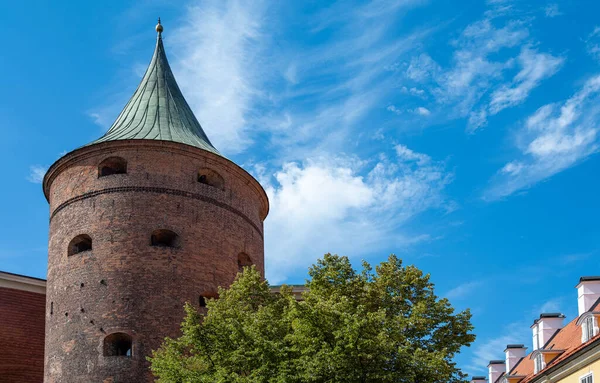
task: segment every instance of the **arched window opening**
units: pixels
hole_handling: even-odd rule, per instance
[[[68,247],[68,255],[71,256],[83,252],[92,250],[92,240],[90,236],[85,234],[82,234],[72,239]]]
[[[155,230],[151,235],[151,245],[159,247],[178,247],[179,243],[179,238],[177,234],[172,231],[165,229],[161,229],[159,230]]]
[[[252,265],[253,264],[251,258],[245,253],[240,253],[238,256],[238,272],[242,272],[244,267],[248,267]]]
[[[109,157],[101,162],[98,168],[98,178],[115,174],[127,174],[127,161],[120,157]]]
[[[224,189],[224,181],[222,177],[215,171],[211,169],[201,169],[198,173],[198,179],[197,177],[198,182],[204,184],[220,189]]]
[[[103,347],[103,356],[119,356],[132,357],[132,340],[131,336],[125,333],[114,333],[109,335],[104,338]]]

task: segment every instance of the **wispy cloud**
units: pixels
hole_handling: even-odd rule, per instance
[[[509,56],[505,59],[499,60],[495,54],[503,50],[516,47],[528,38],[529,33],[525,23],[519,20],[511,20],[501,23],[495,19],[495,15],[487,15],[483,19],[468,25],[456,39],[450,42],[455,49],[452,58],[452,65],[444,68],[425,52],[411,60],[405,72],[406,78],[414,83],[416,88],[424,88],[434,99],[436,103],[426,106],[443,119],[450,119],[467,117],[482,98],[498,81],[502,80],[503,71],[513,66],[513,59]]]
[[[547,5],[544,9],[544,12],[545,16],[551,18],[559,16],[563,14],[560,10],[558,4],[553,3],[555,4],[551,4]]]
[[[596,60],[600,61],[600,26],[596,26],[593,31],[589,34],[585,40],[586,49],[588,54]]]
[[[485,199],[492,200],[505,197],[519,190],[527,189],[538,182],[574,165],[583,160],[598,150],[597,134],[598,130],[597,120],[600,113],[600,74],[587,80],[581,89],[574,95],[563,103],[556,103],[544,105],[528,118],[516,135],[515,140],[521,154],[518,158],[504,165],[492,180],[491,185],[484,195]]]
[[[395,156],[388,158],[383,155],[373,164],[353,158],[322,158],[301,163],[295,162],[287,163],[271,178],[264,174],[260,178],[267,191],[271,204],[271,213],[265,225],[267,275],[271,282],[281,282],[292,269],[306,267],[325,252],[331,251],[355,257],[374,253],[383,246],[403,247],[421,241],[430,239],[428,235],[410,235],[398,231],[402,225],[413,216],[425,210],[444,206],[446,202],[443,190],[453,177],[442,162],[436,162],[427,155],[413,151],[404,146],[397,146]]]
[[[564,59],[547,53],[539,52],[535,48],[529,32],[528,21],[512,17],[512,5],[493,3],[493,8],[486,12],[483,18],[467,26],[451,44],[455,49],[450,66],[442,66],[426,53],[413,57],[405,70],[406,79],[410,81],[410,85],[404,86],[404,93],[408,95],[410,89],[425,89],[426,94],[418,97],[425,99],[429,96],[433,99],[432,103],[423,105],[435,118],[430,120],[433,124],[444,120],[468,117],[467,131],[471,133],[487,124],[488,117],[520,104],[528,98],[530,93],[546,79],[554,75],[561,67]],[[505,79],[516,65],[520,68],[510,82]]]
[[[554,75],[560,68],[564,62],[563,58],[544,53],[540,53],[528,46],[523,47],[517,60],[521,69],[514,77],[511,83],[501,85],[491,93],[489,105],[484,106],[479,112],[472,112],[469,121],[469,130],[473,131],[483,126],[487,123],[486,116],[490,115],[494,115],[507,108],[513,107],[525,101],[532,90],[538,86],[544,80]]]
[[[173,64],[177,74],[178,82],[204,128],[216,147],[229,154],[235,154],[246,148],[250,143],[248,116],[254,104],[254,100],[260,97],[261,87],[261,75],[268,73],[261,70],[261,51],[266,37],[263,33],[266,8],[266,3],[261,1],[246,3],[235,1],[206,2],[189,7],[183,22],[183,26],[172,33],[171,45],[174,59]]]
[[[30,165],[30,172],[27,178],[28,181],[33,183],[40,184],[42,183],[45,173],[47,172],[48,168],[47,166],[36,165],[32,165],[31,167]]]
[[[448,291],[445,295],[445,297],[451,300],[460,299],[464,298],[470,294],[480,286],[482,285],[482,281],[471,281],[469,282],[463,283],[459,285]]]
[[[500,331],[503,335],[491,338],[481,341],[478,340],[474,347],[473,354],[469,364],[465,366],[465,370],[474,374],[480,374],[482,370],[485,370],[490,360],[494,360],[503,359],[503,351],[506,347],[507,344],[515,344],[523,341],[524,328],[528,330],[525,322],[516,322],[510,324],[504,329]]]

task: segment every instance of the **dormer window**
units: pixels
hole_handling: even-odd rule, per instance
[[[596,320],[593,315],[591,315],[586,318],[585,319],[582,325],[582,338],[583,342],[586,342],[595,336]]]
[[[534,361],[534,373],[536,374],[542,370],[544,369],[545,365],[542,352],[537,354]]]

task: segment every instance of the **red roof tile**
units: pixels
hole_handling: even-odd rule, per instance
[[[576,323],[578,318],[575,318],[562,329],[557,332],[544,347],[544,349],[565,350],[560,355],[547,364],[543,371],[555,366],[592,342],[600,339],[600,334],[591,339],[587,342],[581,344],[581,328]],[[531,381],[536,376],[540,373],[534,375],[534,361],[530,358],[531,353],[522,359],[512,371],[510,375],[523,375],[527,376],[519,383],[526,383]],[[594,310],[600,304],[600,300],[594,307]]]

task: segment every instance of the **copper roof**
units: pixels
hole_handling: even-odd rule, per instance
[[[158,35],[154,54],[147,70],[135,92],[106,134],[90,144],[116,140],[142,139],[172,141],[190,145],[220,155],[218,151],[211,143],[182,94],[172,72],[165,53],[162,38],[162,25],[157,25]]]

